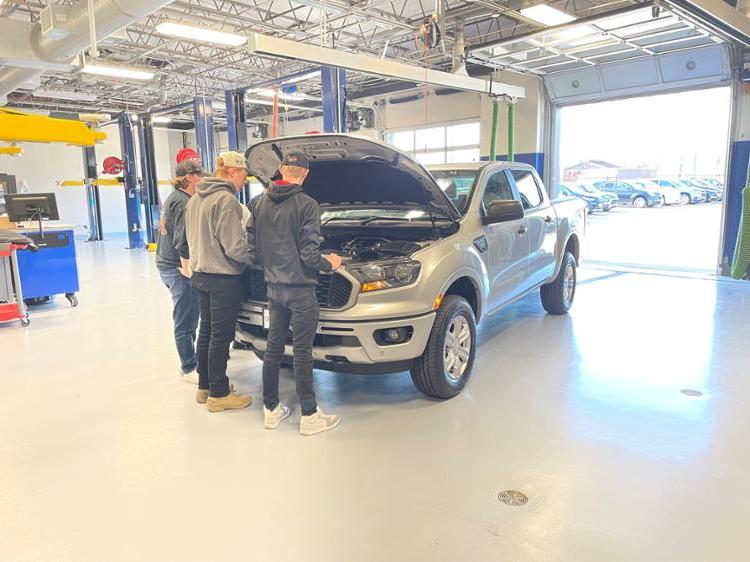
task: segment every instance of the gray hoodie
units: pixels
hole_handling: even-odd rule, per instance
[[[186,205],[186,217],[185,221],[192,271],[215,274],[237,275],[242,273],[246,265],[250,263],[250,257],[244,229],[242,227],[242,206],[234,195],[235,191],[233,184],[218,178],[205,178],[197,187],[196,193]]]

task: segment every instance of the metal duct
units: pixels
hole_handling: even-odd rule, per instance
[[[29,41],[31,48],[40,59],[51,62],[68,62],[77,54],[89,46],[89,16],[87,2],[78,2],[67,14],[66,22],[55,23],[56,29],[65,33],[42,36],[39,22],[30,30]],[[132,23],[169,4],[173,0],[98,0],[95,5],[97,39],[101,40]],[[7,95],[29,80],[38,77],[42,72],[38,70],[11,68],[0,71],[0,103],[7,103]]]

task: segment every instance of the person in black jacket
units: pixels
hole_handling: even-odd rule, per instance
[[[202,181],[204,173],[199,164],[192,160],[186,160],[177,165],[173,182],[174,190],[164,202],[159,225],[156,263],[161,279],[170,292],[173,304],[174,339],[181,364],[182,380],[198,385],[196,369],[197,364],[195,343],[199,317],[199,296],[191,286],[187,267],[189,256],[185,225],[185,208],[191,196],[195,194],[196,186]]]
[[[340,416],[324,414],[317,404],[313,386],[313,364],[312,349],[318,323],[319,309],[315,291],[320,271],[332,271],[341,266],[341,258],[333,254],[323,257],[320,252],[320,210],[316,201],[304,192],[301,187],[309,172],[308,156],[299,151],[292,151],[285,156],[279,170],[283,180],[272,183],[265,193],[250,202],[251,218],[248,225],[248,241],[252,261],[262,267],[268,288],[270,323],[263,363],[264,422],[266,429],[274,429],[290,415],[290,409],[279,402],[279,369],[291,323],[293,334],[293,366],[297,391],[301,404],[300,434],[311,435],[332,429],[340,423]]]

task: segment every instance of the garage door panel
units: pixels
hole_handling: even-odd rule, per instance
[[[552,102],[560,104],[581,103],[619,98],[631,95],[663,93],[697,87],[728,84],[731,80],[728,45],[724,44],[711,44],[681,51],[614,62],[605,62],[607,56],[627,56],[627,53],[609,55],[602,57],[598,64],[589,68],[550,73],[544,76]],[[702,37],[692,39],[696,42],[710,40]]]
[[[579,70],[557,74],[550,75],[549,80],[550,88],[558,97],[562,98],[579,95],[593,94],[602,90],[602,84],[601,77],[594,67],[589,69]]]
[[[715,46],[688,51],[661,55],[659,61],[662,77],[665,82],[675,82],[715,76],[719,79],[729,72],[729,66],[723,46],[715,44]]]
[[[622,62],[602,66],[601,71],[605,88],[608,91],[658,84],[659,80],[658,63],[653,59],[639,59],[634,61]]]

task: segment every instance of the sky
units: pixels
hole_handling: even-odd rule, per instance
[[[561,110],[560,163],[562,169],[585,160],[603,160],[627,167],[645,166],[657,168],[659,175],[667,176],[676,175],[724,175],[730,114],[731,91],[729,86],[681,93],[644,97],[567,107]]]

